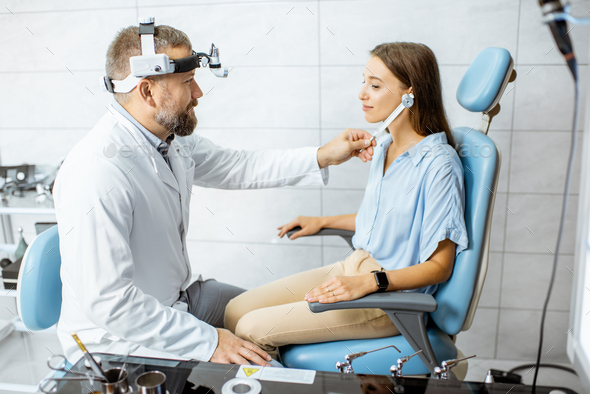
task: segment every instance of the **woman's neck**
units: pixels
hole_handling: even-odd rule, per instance
[[[392,142],[389,148],[393,150],[393,151],[404,152],[412,147],[425,138],[425,136],[420,135],[412,128],[410,122],[400,125],[390,125],[388,128],[392,138]]]

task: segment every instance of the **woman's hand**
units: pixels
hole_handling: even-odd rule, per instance
[[[379,290],[373,274],[366,274],[357,276],[341,276],[335,277],[323,283],[306,294],[305,301],[311,302],[330,303],[354,300]]]
[[[300,226],[302,229],[291,236],[290,239],[293,240],[302,236],[315,234],[323,228],[322,221],[323,217],[314,217],[298,216],[297,218],[286,224],[278,228],[280,231],[278,235],[281,238],[289,231],[295,227]]]

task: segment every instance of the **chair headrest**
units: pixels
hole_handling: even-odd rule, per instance
[[[467,110],[473,112],[482,112],[486,113],[495,107],[501,97],[513,71],[513,60],[508,50],[496,47],[490,47],[481,51],[476,58],[471,64],[461,81],[457,90],[457,100]]]

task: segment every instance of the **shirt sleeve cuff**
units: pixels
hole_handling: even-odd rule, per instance
[[[319,164],[317,160],[317,153],[319,149],[319,147],[314,151],[315,153],[315,157],[314,157],[317,168],[320,172],[323,184],[325,187],[328,183],[329,179],[329,166],[320,169]]]
[[[218,332],[213,326],[203,323],[203,331],[207,338],[202,341],[206,342],[208,346],[208,350],[204,353],[202,352],[202,348],[200,345],[197,351],[186,354],[182,356],[191,359],[201,361],[209,361],[213,355],[217,347],[219,339]]]

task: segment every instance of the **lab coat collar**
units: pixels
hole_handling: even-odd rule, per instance
[[[173,172],[173,176],[175,177],[177,188],[179,184],[183,186],[176,189],[180,194],[181,200],[185,201],[187,192],[193,192],[189,190],[187,185],[191,184],[191,186],[193,181],[187,182],[186,177],[186,168],[180,155],[182,154],[182,146],[176,141],[172,140],[170,144],[169,152],[168,157],[171,165],[172,171],[168,168],[168,172]],[[183,216],[183,222],[184,220],[184,214]]]
[[[143,133],[131,122],[121,114],[111,105],[109,111],[117,120],[124,130],[128,131],[130,138],[130,143],[133,145],[138,145],[145,154],[145,159],[151,161],[150,165],[154,168],[154,170],[162,181],[182,195],[177,178],[172,172],[173,170],[183,172],[172,167],[172,170],[169,167],[162,156],[153,146],[147,139]],[[178,160],[180,158],[176,157],[174,158]]]
[[[114,98],[110,104],[112,108],[113,108],[127,119],[139,129],[139,130],[146,138],[154,148],[159,149],[166,145],[162,140],[152,133],[146,128],[136,119],[119,103],[115,99]]]

